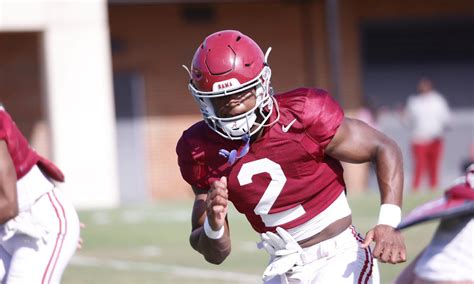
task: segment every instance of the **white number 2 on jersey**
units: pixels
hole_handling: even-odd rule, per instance
[[[264,223],[268,227],[274,227],[291,221],[305,214],[305,211],[301,204],[293,208],[280,212],[272,214],[268,214],[270,210],[280,194],[287,180],[281,166],[268,158],[264,158],[243,164],[237,178],[241,186],[251,184],[253,176],[262,173],[268,173],[272,179],[254,210],[255,214],[260,215]]]

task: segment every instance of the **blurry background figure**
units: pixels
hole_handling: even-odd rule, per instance
[[[422,77],[418,83],[418,94],[408,97],[406,112],[407,121],[411,129],[411,140],[412,154],[414,166],[413,181],[412,183],[413,191],[418,191],[420,186],[423,175],[427,174],[429,178],[429,185],[432,191],[436,189],[438,185],[439,178],[438,174],[440,161],[442,156],[443,144],[443,134],[448,124],[450,116],[450,112],[448,104],[441,94],[434,89],[431,80],[426,77]]]
[[[396,284],[446,284],[450,283],[455,284],[474,283],[474,249],[472,245],[474,241],[474,164],[471,164],[466,171],[466,175],[456,180],[453,185],[445,192],[444,197],[427,203],[414,209],[399,225],[400,230],[430,220],[441,218],[441,221],[430,243],[396,279]]]
[[[370,163],[364,163],[360,164],[348,163],[343,162],[342,164],[344,169],[344,179],[348,190],[354,193],[358,193],[367,191],[369,187]],[[353,118],[358,119],[366,123],[373,128],[378,129],[377,124],[377,110],[374,106],[369,98],[364,97],[361,106],[352,112],[348,111],[346,116]]]

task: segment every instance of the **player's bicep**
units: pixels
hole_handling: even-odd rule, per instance
[[[199,227],[203,225],[206,215],[206,208],[207,190],[201,189],[198,188],[193,186],[193,190],[195,194],[195,198],[193,206],[192,215],[192,230],[194,230]]]
[[[353,163],[360,163],[369,162],[374,156],[378,146],[381,144],[386,137],[381,133],[360,120],[345,117],[333,138],[327,147],[325,153],[334,158],[343,161]]]

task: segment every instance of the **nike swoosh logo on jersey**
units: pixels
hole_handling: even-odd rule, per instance
[[[297,120],[298,119],[295,119],[292,121],[287,125],[286,126],[282,125],[282,131],[286,133]]]

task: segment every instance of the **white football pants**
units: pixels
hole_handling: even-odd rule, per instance
[[[31,219],[27,222],[34,220],[34,226],[39,226],[47,232],[42,239],[37,239],[22,233],[15,233],[12,237],[5,241],[0,241],[0,282],[3,284],[15,284],[60,283],[61,276],[77,247],[79,238],[80,230],[79,220],[76,212],[73,206],[59,189],[55,188],[42,195],[31,207],[30,212]]]
[[[307,248],[303,249],[302,259],[304,264],[293,268],[291,272],[287,272],[285,276],[275,277],[263,283],[267,284],[294,283],[306,284],[321,283],[339,283],[337,284],[368,283],[377,284],[380,282],[377,261],[372,255],[371,248],[363,249],[359,246],[363,241],[363,237],[355,231],[354,227],[351,226],[340,234],[332,238]]]

